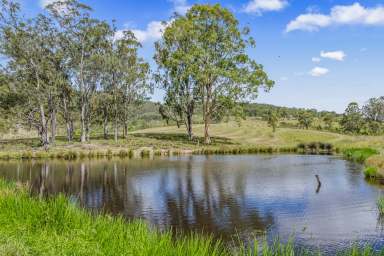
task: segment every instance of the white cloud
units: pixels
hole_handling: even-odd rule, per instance
[[[358,3],[355,3],[351,5],[341,5],[333,7],[328,15],[321,14],[317,13],[309,13],[300,15],[289,23],[286,28],[286,32],[290,32],[296,30],[312,31],[316,31],[322,28],[327,27],[333,25],[351,25],[355,24],[377,26],[384,25],[384,7],[380,6],[369,8],[365,7]]]
[[[151,21],[147,26],[145,30],[133,29],[132,31],[135,35],[139,42],[154,41],[160,39],[166,26],[167,25],[162,22],[158,21]]]
[[[331,51],[329,52],[321,51],[320,55],[322,58],[326,58],[339,61],[343,61],[345,59],[346,55],[343,51]]]
[[[318,77],[325,75],[330,72],[329,71],[327,68],[320,67],[316,67],[312,69],[309,73],[311,76]]]
[[[252,0],[245,6],[244,11],[247,13],[253,13],[260,14],[265,11],[278,11],[284,9],[288,4],[289,3],[285,0]]]
[[[40,7],[45,8],[46,6],[55,2],[59,0],[41,0],[39,1]]]
[[[321,59],[317,57],[313,57],[312,60],[312,62],[317,62],[315,63],[321,62]]]
[[[159,21],[154,21],[150,22],[144,30],[136,29],[131,29],[129,27],[125,29],[119,30],[115,33],[115,38],[118,39],[122,37],[125,30],[129,29],[133,32],[135,36],[140,43],[156,41],[162,37],[163,33],[166,28],[172,21],[172,20],[166,23]]]
[[[187,11],[191,8],[190,4],[189,6],[186,0],[167,0],[172,3],[173,3],[174,7],[174,12],[179,13],[177,14],[185,15]]]

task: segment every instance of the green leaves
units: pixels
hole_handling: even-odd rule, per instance
[[[160,68],[157,78],[167,92],[167,98],[175,99],[174,95],[183,95],[196,100],[202,102],[204,119],[206,124],[206,141],[209,141],[208,127],[212,117],[234,110],[233,113],[243,113],[237,109],[240,103],[257,97],[259,88],[263,87],[267,92],[275,83],[269,79],[262,66],[258,64],[247,55],[247,48],[256,46],[253,38],[249,37],[249,28],[240,29],[237,20],[231,12],[217,4],[218,5],[194,5],[185,16],[177,16],[165,30],[162,40],[156,43],[156,52],[155,59]],[[188,94],[184,93],[186,83],[189,89]],[[173,105],[177,108],[181,103]]]

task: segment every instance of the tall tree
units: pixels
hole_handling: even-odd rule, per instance
[[[302,111],[298,114],[298,118],[299,126],[303,128],[308,130],[312,123],[314,118],[313,117],[312,113],[308,111]]]
[[[123,31],[121,38],[110,37],[108,48],[104,57],[103,84],[105,91],[110,95],[111,107],[110,109],[114,127],[114,133],[115,141],[118,141],[118,134],[119,126],[123,127],[124,136],[127,135],[129,115],[132,105],[139,103],[145,99],[151,90],[151,85],[148,81],[149,69],[149,65],[140,58],[138,56],[138,50],[141,46],[131,31]],[[116,34],[113,28],[113,34]]]
[[[164,104],[160,106],[160,113],[167,121],[171,120],[176,122],[177,126],[184,123],[186,128],[189,140],[193,140],[193,117],[195,110],[195,106],[199,98],[199,93],[200,89],[194,77],[194,52],[190,50],[192,42],[190,37],[190,33],[192,29],[192,25],[190,21],[184,17],[179,16],[164,32],[162,39],[155,44],[156,51],[155,58],[158,65],[158,72],[155,76],[157,81],[166,92],[164,100]]]
[[[344,132],[353,133],[359,133],[363,125],[362,113],[358,103],[354,102],[351,102],[346,109],[344,114],[340,122]]]
[[[53,36],[56,32],[51,20],[45,16],[40,14],[36,18],[25,20],[19,13],[19,4],[5,0],[1,2],[2,9],[0,18],[1,48],[1,53],[8,57],[7,69],[12,75],[14,83],[14,90],[18,93],[21,98],[25,99],[23,108],[20,108],[20,115],[37,129],[39,135],[41,140],[41,145],[47,148],[49,144],[48,127],[51,119],[51,142],[54,142],[56,130],[55,116],[56,110],[55,102],[57,95],[57,88],[62,81],[61,72],[57,70],[56,61],[58,57],[55,36]]]
[[[372,98],[364,105],[362,110],[364,117],[370,121],[383,122],[384,122],[384,96],[382,96],[378,98]]]
[[[192,7],[182,19],[186,19],[188,26],[190,54],[185,57],[194,60],[185,62],[190,65],[189,69],[198,87],[199,94],[203,109],[204,128],[204,138],[206,145],[211,143],[209,128],[213,116],[223,109],[230,109],[235,107],[241,102],[256,98],[260,87],[268,90],[273,86],[274,82],[269,79],[262,66],[258,64],[247,55],[247,47],[254,47],[255,45],[253,38],[249,37],[249,29],[247,28],[240,30],[238,22],[231,12],[217,4],[218,5],[196,5]],[[178,22],[173,22],[169,27],[177,26]]]
[[[51,15],[57,22],[60,29],[60,40],[64,49],[68,72],[67,73],[73,86],[77,91],[79,95],[78,99],[79,103],[81,130],[81,142],[89,141],[89,137],[91,120],[91,110],[90,103],[97,88],[100,84],[102,64],[102,59],[105,53],[110,35],[110,26],[106,23],[91,18],[90,14],[91,8],[74,0],[67,0],[63,1],[57,1],[47,7]]]

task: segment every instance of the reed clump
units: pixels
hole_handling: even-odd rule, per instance
[[[377,200],[377,204],[378,210],[380,215],[383,216],[384,214],[384,196],[382,196]]]
[[[344,156],[349,160],[361,163],[363,163],[369,158],[375,155],[379,155],[379,151],[375,149],[371,148],[351,148],[343,151]]]
[[[364,173],[366,179],[375,179],[380,178],[380,174],[378,173],[378,169],[375,167],[370,166],[365,168]]]

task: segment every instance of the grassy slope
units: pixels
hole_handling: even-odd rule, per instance
[[[237,143],[243,145],[249,145],[286,147],[295,146],[300,143],[318,142],[325,142],[334,144],[337,147],[343,148],[358,147],[372,147],[380,149],[384,149],[384,137],[372,136],[356,136],[346,135],[323,131],[311,130],[306,130],[290,128],[278,128],[275,134],[272,133],[271,129],[265,122],[252,120],[242,121],[240,127],[236,122],[232,122],[215,124],[211,125],[211,132],[212,136],[217,137],[227,138],[233,143]],[[137,131],[134,133],[147,134],[154,134],[158,133],[163,134],[176,134],[185,132],[183,127],[179,129],[176,127],[159,127]],[[195,125],[194,128],[195,135],[199,136],[203,136],[203,125]]]

